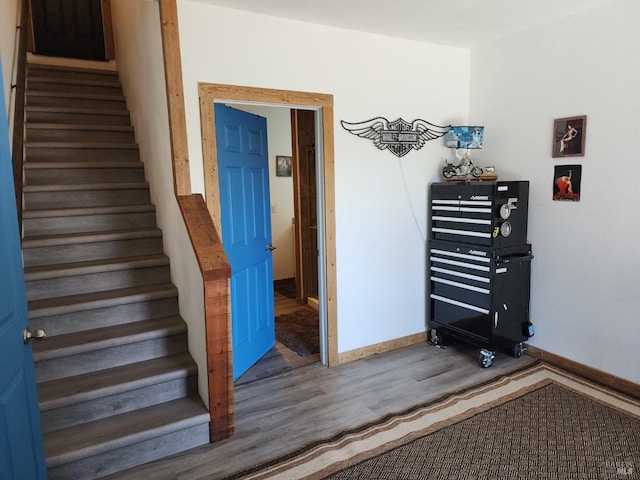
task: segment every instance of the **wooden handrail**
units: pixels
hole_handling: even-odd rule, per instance
[[[159,5],[165,74],[169,120],[170,137],[174,178],[174,189],[176,196],[191,194],[190,171],[187,138],[186,115],[184,103],[184,94],[177,11],[177,0],[160,0]]]
[[[25,109],[26,72],[27,38],[28,26],[29,22],[28,17],[28,0],[22,0],[20,7],[20,21],[18,38],[17,65],[15,85],[14,116],[12,146],[12,162],[18,222],[21,235],[22,233],[22,203],[23,181],[23,156],[24,134]]]
[[[232,362],[230,314],[230,298],[229,279],[231,275],[231,269],[203,197],[197,194],[177,196],[178,202],[204,282],[205,322],[205,329],[207,341],[207,359],[209,406],[211,420],[210,431],[211,441],[221,440],[232,435],[235,428],[235,417]]]
[[[221,440],[232,435],[235,429],[235,415],[231,336],[230,280],[231,270],[210,214],[201,195],[192,194],[191,187],[181,60],[176,0],[159,0],[159,6],[167,96],[174,181],[174,190],[204,282],[204,298],[207,365],[211,442]]]

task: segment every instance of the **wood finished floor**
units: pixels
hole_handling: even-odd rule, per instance
[[[265,461],[316,440],[328,437],[340,431],[375,420],[387,413],[401,411],[416,404],[436,399],[448,393],[482,382],[533,362],[533,358],[526,356],[517,359],[499,352],[492,367],[484,369],[479,366],[476,357],[477,349],[463,344],[451,344],[442,349],[423,343],[330,368],[318,364],[296,369],[282,375],[236,387],[236,433],[232,438],[202,447],[119,474],[117,478],[127,480],[214,479]]]

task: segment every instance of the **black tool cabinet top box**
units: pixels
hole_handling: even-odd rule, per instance
[[[474,244],[494,248],[499,248],[527,244],[527,226],[529,181],[509,181],[507,182],[457,182],[435,183],[431,184],[431,239]]]

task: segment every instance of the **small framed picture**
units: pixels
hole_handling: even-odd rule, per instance
[[[576,202],[580,201],[581,189],[582,165],[559,165],[554,167],[553,192],[553,201],[571,201]]]
[[[276,156],[276,176],[288,177],[292,176],[292,158],[289,156]]]
[[[561,118],[554,120],[553,143],[552,157],[584,156],[586,135],[586,116],[578,116],[574,117]]]
[[[495,167],[493,166],[485,166],[484,169],[485,173],[490,174],[495,174]]]

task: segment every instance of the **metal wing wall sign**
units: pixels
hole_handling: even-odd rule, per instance
[[[398,157],[402,157],[412,150],[418,150],[423,147],[426,142],[441,137],[447,133],[451,126],[439,126],[418,118],[411,123],[400,118],[392,122],[383,117],[377,117],[359,123],[341,122],[344,129],[357,136],[371,140],[379,150],[388,150]]]

